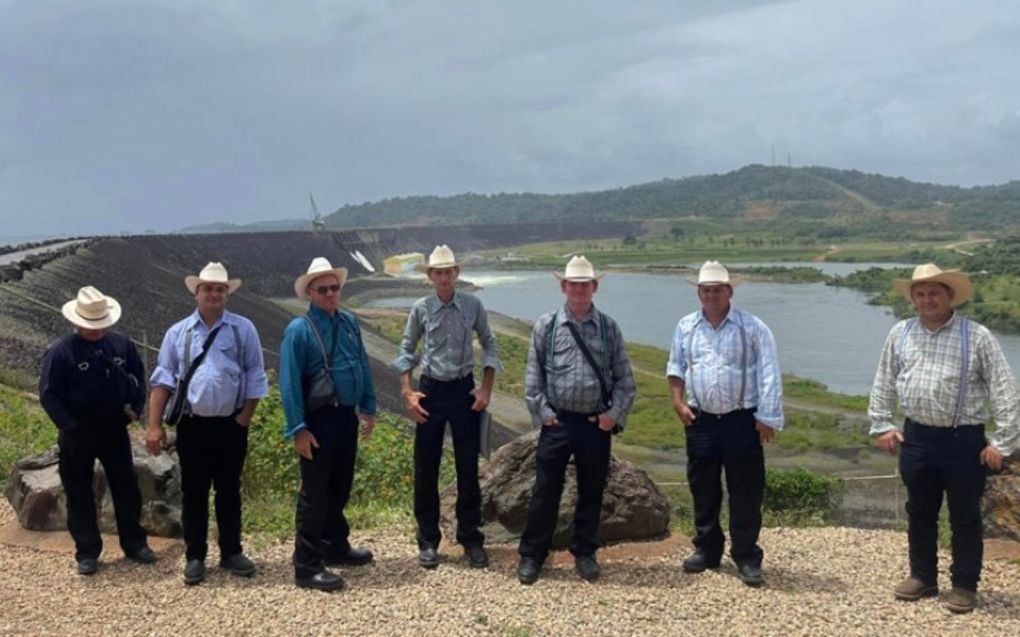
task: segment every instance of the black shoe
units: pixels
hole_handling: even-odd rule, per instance
[[[690,573],[699,573],[709,569],[714,569],[718,567],[720,563],[720,558],[714,558],[710,557],[701,550],[694,550],[696,551],[683,561],[682,567],[685,572]]]
[[[143,564],[151,564],[156,562],[158,558],[157,557],[150,547],[143,545],[142,547],[134,551],[125,554],[128,559]]]
[[[436,549],[429,545],[426,545],[419,549],[418,560],[419,564],[424,568],[429,569],[435,569],[439,564],[439,557]]]
[[[600,568],[594,556],[595,555],[582,555],[575,557],[575,569],[577,573],[583,580],[590,581],[594,581],[598,579],[600,575]]]
[[[489,562],[487,553],[483,547],[479,545],[474,546],[464,547],[464,551],[470,565],[476,568],[484,568],[488,566]]]
[[[760,587],[763,583],[763,575],[760,567],[749,563],[738,564],[739,575],[744,584],[751,587]]]
[[[98,559],[94,558],[84,558],[77,561],[77,572],[81,575],[94,575],[99,569]]]
[[[526,585],[530,585],[538,580],[542,564],[535,559],[530,557],[522,557],[519,562],[517,569],[518,578],[520,583]]]
[[[370,550],[362,548],[351,548],[345,553],[327,556],[323,558],[323,563],[328,566],[342,565],[347,566],[358,566],[368,564],[372,562],[374,558],[373,554]]]
[[[324,570],[309,577],[301,578],[295,576],[295,583],[297,587],[329,592],[341,590],[345,587],[345,582],[340,576],[328,570]]]
[[[198,584],[204,580],[206,572],[204,560],[196,559],[191,559],[187,561],[184,573],[184,583],[189,586]]]
[[[238,553],[228,558],[220,560],[220,567],[230,570],[232,574],[243,577],[252,577],[256,572],[256,567],[254,563],[242,553]]]

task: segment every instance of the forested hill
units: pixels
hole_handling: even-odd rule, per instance
[[[766,219],[850,222],[852,226],[873,221],[886,228],[889,222],[921,223],[940,228],[993,229],[1020,224],[1020,180],[1001,185],[966,188],[917,182],[880,175],[821,167],[792,168],[751,165],[729,173],[669,179],[603,191],[553,195],[529,193],[488,195],[469,193],[452,196],[419,196],[395,198],[343,207],[324,218],[328,228],[412,225],[561,221],[662,219],[696,217],[719,219]],[[201,227],[201,231],[259,230],[259,226],[233,226],[219,224]],[[308,220],[294,219],[294,227],[308,227]]]

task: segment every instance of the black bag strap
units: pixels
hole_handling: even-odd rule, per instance
[[[108,363],[112,367],[127,379],[130,383],[132,390],[137,391],[140,386],[140,382],[138,378],[126,370],[128,353],[126,348],[122,351],[117,351],[117,347],[112,338],[108,337],[111,346],[115,351],[116,357],[111,355],[104,349],[100,347],[98,350],[101,355]],[[116,362],[118,357],[121,361],[121,363]]]
[[[607,388],[607,384],[602,374],[601,370],[595,361],[593,356],[581,337],[576,327],[569,319],[566,324],[574,339],[591,368],[593,369],[598,379],[603,402],[607,407],[611,407],[611,395]]]
[[[218,332],[223,327],[222,323],[211,331],[203,343],[201,352],[191,363],[180,383],[180,387],[186,389],[198,366],[202,363]],[[186,355],[190,353],[189,351]]]

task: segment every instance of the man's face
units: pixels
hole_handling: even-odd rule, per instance
[[[583,306],[591,303],[594,294],[597,290],[598,286],[598,281],[593,280],[587,281],[577,281],[561,280],[561,289],[568,301],[572,305]]]
[[[429,268],[427,272],[428,277],[437,292],[447,292],[452,290],[455,282],[459,276],[459,267],[455,266],[444,268]]]
[[[919,283],[911,286],[911,299],[919,317],[926,320],[940,320],[948,317],[952,310],[952,301],[954,297],[954,292],[946,286],[940,283]]]
[[[194,296],[200,313],[205,314],[221,314],[224,310],[226,306],[228,297],[228,288],[226,284],[212,283],[202,283],[197,286]]]
[[[337,310],[340,304],[342,290],[337,277],[332,274],[326,274],[312,280],[309,286],[310,299],[313,305],[323,311],[331,314]]]
[[[96,342],[103,338],[107,330],[106,328],[98,329],[92,329],[80,327],[76,327],[76,331],[79,336],[89,342]]]
[[[732,295],[732,287],[727,284],[698,285],[698,297],[706,314],[715,315],[722,314],[728,309]]]

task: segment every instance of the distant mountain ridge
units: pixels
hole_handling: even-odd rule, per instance
[[[887,215],[895,219],[919,219],[932,223],[988,229],[1020,224],[1020,181],[967,188],[919,182],[856,171],[813,166],[795,168],[780,166],[750,165],[732,172],[656,181],[608,190],[565,194],[503,193],[489,195],[470,193],[451,196],[410,196],[344,206],[323,218],[327,228],[446,224],[508,223],[593,220],[612,221],[699,217],[723,219],[799,218],[819,220]],[[238,225],[221,223],[185,228],[184,232],[252,231],[311,228],[310,219]]]

